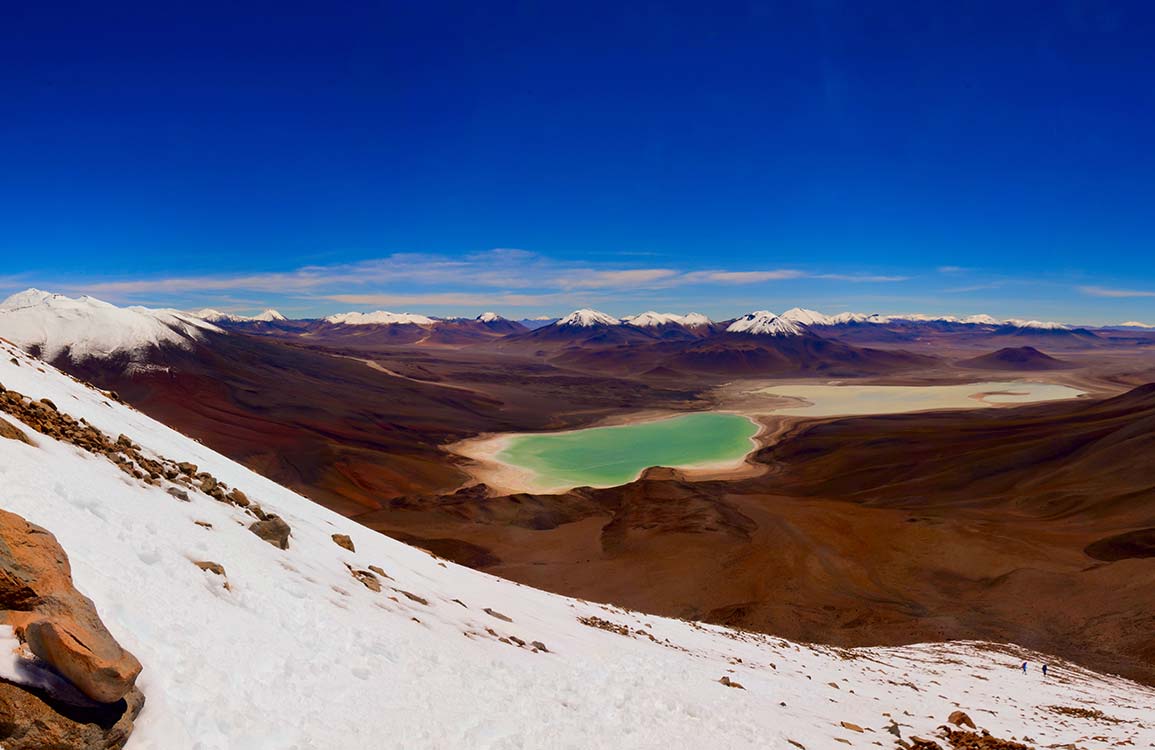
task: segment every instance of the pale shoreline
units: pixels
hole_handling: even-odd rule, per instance
[[[787,410],[815,406],[809,399],[796,396],[777,396],[770,393],[774,389],[796,385],[841,387],[867,384],[838,382],[790,381],[748,381],[720,386],[713,394],[719,403],[719,408],[693,411],[647,410],[609,415],[588,426],[565,430],[519,433],[486,433],[443,447],[450,453],[470,460],[462,468],[472,479],[466,484],[484,483],[499,494],[557,494],[582,486],[605,488],[624,485],[637,480],[654,468],[668,468],[693,481],[748,478],[765,473],[769,467],[749,460],[755,452],[772,444],[792,426],[800,422],[845,417],[924,412],[967,408],[960,406],[934,406],[921,404],[907,411],[851,412],[843,414],[790,414]],[[640,424],[668,419],[695,413],[718,413],[742,416],[757,426],[758,430],[750,439],[752,447],[741,458],[730,461],[713,461],[664,467],[652,466],[642,468],[627,482],[549,485],[542,483],[535,471],[504,462],[497,457],[514,438]],[[1005,390],[977,392],[968,396],[980,408],[1005,408],[1062,399],[1042,399],[1034,401],[988,401],[987,396],[1007,394]],[[1019,380],[1015,381],[996,381],[1001,385],[1066,385],[1042,380]],[[948,384],[956,386],[975,386],[994,385],[993,381],[980,381],[967,384]],[[921,388],[934,385],[885,384],[891,387]],[[1086,391],[1068,398],[1078,398],[1090,395]]]
[[[502,494],[532,493],[537,494],[557,494],[582,486],[601,488],[620,486],[639,480],[647,471],[656,468],[671,468],[685,476],[696,480],[751,477],[761,474],[766,467],[749,461],[750,456],[764,446],[759,438],[771,431],[762,417],[778,415],[756,415],[731,409],[715,409],[702,411],[647,411],[613,415],[587,427],[549,432],[484,434],[445,446],[446,451],[471,460],[472,464],[462,467],[476,483],[483,483]],[[648,466],[641,469],[628,482],[548,485],[540,483],[536,472],[501,461],[497,456],[508,447],[511,440],[519,437],[627,426],[670,419],[696,413],[719,413],[740,416],[751,422],[758,430],[749,439],[751,446],[740,458],[728,461],[709,461],[671,466]]]

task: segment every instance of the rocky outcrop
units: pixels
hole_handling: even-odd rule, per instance
[[[0,743],[8,750],[23,748],[120,748],[131,732],[132,722],[145,699],[134,687],[142,665],[109,634],[91,601],[73,587],[69,559],[52,534],[14,514],[0,510],[0,624],[8,625],[30,655],[28,662],[67,681],[69,696],[59,695],[0,681]]]
[[[111,704],[93,704],[89,706],[78,706],[60,702],[42,693],[32,691],[0,680],[0,744],[7,750],[118,750],[124,746],[133,730],[133,723],[144,704],[144,696],[135,688],[121,700]]]
[[[269,514],[265,519],[255,522],[249,526],[249,530],[265,541],[272,545],[284,550],[289,548],[289,537],[291,529],[287,523],[278,516]]]

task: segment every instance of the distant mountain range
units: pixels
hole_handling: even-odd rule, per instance
[[[893,351],[881,358],[871,347],[912,345],[933,339],[1016,348],[1036,344],[1066,348],[1106,344],[1105,336],[1146,336],[1147,329],[1136,323],[1095,330],[1050,321],[997,319],[988,315],[944,316],[843,313],[832,315],[797,307],[778,314],[763,309],[721,322],[695,312],[680,314],[651,311],[620,318],[592,309],[578,309],[558,319],[542,318],[514,321],[490,311],[473,318],[440,318],[420,314],[383,311],[342,313],[319,319],[291,320],[272,308],[252,317],[206,309],[194,312],[140,307],[120,307],[89,297],[72,298],[30,288],[0,303],[0,335],[50,360],[103,358],[134,362],[149,360],[149,353],[166,348],[189,349],[211,337],[234,332],[365,350],[398,345],[461,346],[491,342],[503,351],[531,353],[582,367],[604,366],[636,373],[668,367],[715,372],[734,366],[736,372],[820,371],[853,363],[867,371],[915,365],[921,358],[898,362]],[[811,343],[788,345],[792,339]]]

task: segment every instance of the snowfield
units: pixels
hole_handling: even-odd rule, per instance
[[[1040,677],[1041,657],[1007,646],[967,643],[847,650],[790,643],[781,639],[642,614],[541,592],[461,567],[362,528],[20,352],[0,341],[0,384],[35,398],[50,397],[58,408],[115,436],[125,434],[149,452],[197,465],[283,517],[292,528],[290,549],[280,551],[248,531],[244,511],[194,491],[187,503],[131,478],[106,459],[25,429],[38,446],[0,438],[0,504],[53,532],[71,557],[76,587],[93,599],[109,630],[145,664],[139,684],[147,699],[129,750],[306,750],[381,748],[782,748],[809,748],[895,746],[895,735],[930,737],[959,708],[998,737],[1030,737],[1031,745],[1101,748],[1122,742],[1155,748],[1155,690],[1053,661],[1051,678]],[[386,572],[381,592],[371,591],[349,572],[373,565]],[[1100,710],[1118,723],[1060,714],[1052,706]],[[198,569],[192,561],[214,561],[225,567],[227,579]],[[332,542],[334,532],[352,536],[356,553]],[[1026,676],[1017,669],[1024,658],[1032,663]],[[724,675],[744,689],[718,683]]]

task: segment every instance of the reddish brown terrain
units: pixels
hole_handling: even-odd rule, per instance
[[[991,353],[959,361],[958,366],[969,369],[1012,371],[1042,371],[1064,369],[1070,366],[1068,363],[1046,354],[1031,346],[1007,347]]]
[[[805,421],[778,418],[774,439],[751,459],[766,468],[758,477],[691,482],[674,470],[658,469],[622,488],[494,497],[482,485],[461,489],[469,477],[444,445],[482,433],[569,428],[627,413],[702,409],[743,390],[732,378],[870,377],[872,382],[966,382],[974,360],[1029,374],[1048,355],[1020,348],[992,353],[1005,337],[999,331],[872,330],[874,341],[853,343],[850,329],[789,339],[721,334],[685,337],[618,331],[604,339],[584,331],[582,341],[518,332],[464,344],[426,338],[421,343],[362,333],[266,326],[260,335],[216,336],[195,352],[167,352],[151,367],[67,365],[156,417],[373,528],[461,562],[534,586],[665,614],[700,618],[803,639],[850,645],[970,638],[1010,641],[1155,683],[1155,558],[1155,475],[1148,466],[1155,451],[1155,394],[1148,386],[1109,400],[1101,398],[1155,380],[1153,338],[1047,334],[1069,367],[1051,375],[1101,397],[1025,407]]]

